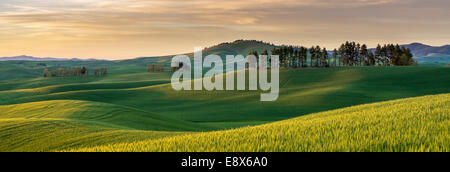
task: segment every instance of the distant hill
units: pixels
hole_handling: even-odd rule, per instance
[[[274,48],[280,46],[261,41],[253,40],[235,40],[237,41],[224,43],[218,45],[207,48],[204,50],[204,54],[209,55],[207,54],[230,55],[234,55],[238,54],[247,55],[251,51],[257,51],[261,53],[265,50],[271,50]],[[443,57],[450,56],[450,45],[448,45],[437,47],[432,46],[419,43],[413,43],[411,44],[401,45],[407,48],[410,48],[415,57],[427,57],[425,56],[434,57]],[[302,46],[310,47],[306,45],[302,45]]]
[[[204,48],[202,52],[204,57],[205,56],[213,54],[218,55],[222,57],[224,57],[227,55],[248,55],[251,51],[256,51],[260,54],[264,52],[266,50],[270,51],[275,48],[280,46],[277,46],[273,44],[261,41],[255,40],[238,40],[231,42],[227,42],[216,45],[210,47]],[[192,58],[194,56],[194,52],[185,54]],[[173,57],[173,55],[171,56],[165,56],[168,57]]]
[[[22,56],[6,57],[0,57],[0,61],[99,61],[96,59],[83,59],[73,58],[69,59],[65,58],[61,58],[43,57],[44,58],[39,57],[35,57],[31,56],[21,55]]]
[[[450,63],[450,45],[448,45],[437,47],[423,44],[419,43],[413,43],[411,44],[403,45],[404,47],[409,48],[414,55],[416,60],[422,65],[437,65],[441,66]]]
[[[211,54],[224,55],[235,55],[239,54],[246,55],[251,51],[257,51],[261,53],[265,50],[272,50],[272,49],[280,46],[268,43],[262,41],[252,40],[235,40],[237,41],[224,43],[217,45],[204,49],[203,53],[207,55]],[[407,48],[410,48],[415,57],[427,57],[425,56],[434,57],[443,57],[450,56],[450,45],[448,45],[437,47],[432,46],[419,43],[413,43],[411,44],[401,45]],[[307,45],[301,45],[303,46],[310,47]]]
[[[260,54],[264,52],[266,50],[270,51],[279,46],[277,46],[273,44],[255,40],[235,40],[237,41],[224,43],[218,45],[207,48],[204,51],[205,54],[229,55],[239,55],[237,54],[248,55],[251,51],[256,51]]]
[[[235,40],[237,41],[223,43],[206,48],[203,51],[203,55],[206,56],[211,54],[215,54],[223,57],[226,55],[239,55],[237,54],[248,55],[252,51],[256,51],[261,54],[265,50],[269,50],[269,51],[278,46],[268,43],[262,41],[252,40]],[[23,56],[7,57],[0,57],[0,61],[105,61],[107,60],[89,59],[82,59],[74,58],[70,59],[64,58],[56,58],[48,57],[42,58],[30,56],[22,55]],[[153,63],[170,63],[171,58],[176,55],[167,55],[169,56],[146,57],[141,57],[133,59],[119,60],[115,61],[119,65],[130,65],[140,63],[138,64]],[[193,57],[193,52],[185,54],[189,56],[189,57]]]
[[[205,48],[202,53],[204,57],[205,56],[213,54],[221,56],[223,59],[227,55],[248,55],[251,51],[256,51],[260,54],[266,50],[271,51],[273,48],[280,47],[273,44],[261,41],[253,40],[235,40],[237,41],[223,43],[209,47]],[[172,57],[176,55],[167,55],[169,56],[147,57],[142,57],[134,59],[123,60],[117,61],[121,64],[133,64],[140,63],[138,64],[153,63],[170,63],[172,58]],[[190,57],[193,58],[194,54],[193,52],[189,53],[184,54]]]
[[[441,55],[446,55],[450,56],[450,45],[448,45],[437,47],[427,45],[419,43],[411,43],[413,44],[402,45],[405,47],[411,49],[411,52],[417,57],[433,56],[438,55],[443,56]]]
[[[280,46],[268,43],[262,41],[252,40],[235,40],[237,41],[223,43],[203,49],[203,55],[206,56],[211,54],[215,54],[223,57],[226,55],[239,55],[237,54],[248,55],[252,51],[256,51],[261,54],[265,50],[271,51],[272,49]],[[401,45],[407,48],[410,48],[415,57],[415,59],[419,61],[419,63],[429,65],[444,65],[450,62],[450,45],[443,46],[439,47],[435,47],[419,43],[411,43],[413,44]],[[155,62],[166,63],[170,63],[170,61],[173,56],[165,56],[161,57],[145,57],[136,59],[126,60],[122,61],[122,63],[150,63]],[[193,53],[188,53],[187,56],[193,57]]]

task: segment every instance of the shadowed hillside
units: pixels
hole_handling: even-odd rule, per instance
[[[250,124],[280,120],[300,115],[346,107],[359,104],[383,101],[431,94],[446,93],[450,91],[450,85],[449,68],[439,67],[357,67],[351,68],[305,69],[280,71],[280,95],[278,100],[274,102],[259,102],[261,91],[174,91],[169,83],[170,73],[151,73],[112,75],[102,78],[79,78],[75,80],[68,78],[56,78],[36,79],[12,82],[0,82],[0,88],[5,91],[0,91],[0,104],[6,105],[53,100],[77,100],[107,103],[139,109],[177,119],[205,123],[215,126],[219,125],[225,128]]]

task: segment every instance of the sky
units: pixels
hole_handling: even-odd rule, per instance
[[[261,40],[277,44],[285,44],[306,46],[319,45],[332,49],[349,40],[367,44],[370,48],[379,43],[396,43],[403,44],[417,42],[438,46],[450,44],[450,0],[444,0],[56,0],[0,0],[0,57],[23,55],[42,57],[117,59],[169,55],[192,52],[196,46],[206,47],[225,42],[229,42],[239,39]]]

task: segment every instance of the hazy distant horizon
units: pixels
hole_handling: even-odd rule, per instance
[[[2,56],[0,53],[0,58],[15,57],[25,56],[37,58],[48,58],[67,59],[71,59],[90,60],[123,60],[140,58],[153,57],[161,57],[177,55],[182,54],[188,54],[193,52],[195,48],[192,48],[192,50],[187,52],[158,55],[152,55],[133,57],[113,58],[105,58],[85,57],[86,58],[78,57],[63,57],[43,56],[37,56],[25,54],[20,55],[6,56]],[[409,44],[418,43],[435,47],[441,47],[445,46],[450,45],[450,44],[438,45],[431,45],[419,42],[410,42],[412,43],[402,44],[398,44],[401,45],[405,45]],[[217,43],[217,44],[205,46],[196,46],[198,47],[202,47],[206,48],[220,44],[220,43]],[[300,46],[309,47],[314,46],[312,45],[308,46],[309,45],[297,45]],[[326,48],[330,51],[335,48],[339,48],[337,47],[334,47],[330,48]],[[377,46],[370,46],[367,48],[372,49],[376,47]],[[286,44],[274,44],[279,46],[284,45],[288,45]],[[230,42],[234,42],[232,41],[227,41],[223,42],[221,42],[221,43]],[[265,42],[268,43],[272,43],[270,42]],[[317,45],[315,44],[314,44],[315,47]],[[264,42],[266,41],[260,40]]]
[[[446,0],[286,0],[196,0],[189,1],[173,0],[63,0],[56,1],[44,0],[29,0],[25,1],[3,0],[0,6],[0,56],[5,57],[25,54],[40,57],[86,58],[105,59],[123,59],[171,55],[192,52],[194,47],[199,46],[205,47],[239,39],[262,40],[279,45],[283,44],[308,46],[319,45],[332,49],[347,41],[354,41],[366,44],[370,47],[375,47],[377,43],[407,44],[417,42],[434,46],[447,45],[450,40],[450,1]]]

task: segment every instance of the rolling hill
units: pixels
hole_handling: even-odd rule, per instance
[[[0,145],[0,151],[48,151],[56,149],[66,148],[89,145],[108,144],[119,142],[126,142],[182,134],[191,131],[195,131],[210,130],[210,127],[166,117],[149,112],[122,106],[96,102],[65,100],[57,100],[53,101],[47,101],[27,103],[14,105],[0,106],[0,140],[3,142]]]
[[[146,130],[165,131],[197,131],[202,130],[202,126],[196,124],[169,118],[149,112],[118,105],[95,102],[68,100],[55,100],[53,101],[46,101],[27,103],[14,105],[0,106],[0,118],[16,119],[59,119],[74,120],[84,122],[98,123],[100,125],[120,127],[126,129]]]
[[[429,56],[421,57],[417,57],[413,58],[418,61],[419,61],[420,65],[423,66],[443,66],[450,63],[450,55],[438,54],[429,54]]]
[[[240,55],[238,54],[247,55],[254,50],[261,54],[265,50],[271,50],[277,46],[272,44],[260,41],[252,40],[237,40],[233,42],[222,43],[214,46],[208,47],[203,49],[203,56],[214,54],[223,57],[227,55]],[[163,63],[170,64],[171,60],[175,55],[169,55],[171,56],[151,57],[142,57],[135,59],[121,60],[117,62],[120,64],[125,64],[150,63]],[[194,53],[186,53],[185,55],[189,56],[193,59]]]
[[[120,144],[133,144],[140,141],[147,141],[153,138],[170,137],[174,135],[185,135],[200,131],[209,132],[265,124],[311,114],[363,104],[434,94],[450,93],[450,68],[442,67],[353,67],[346,68],[282,70],[280,74],[280,98],[274,102],[259,102],[260,91],[195,91],[174,91],[169,84],[170,73],[113,73],[105,77],[45,78],[21,79],[0,81],[0,142],[0,151],[45,151],[64,150]],[[427,148],[422,150],[445,150],[440,148]]]
[[[120,74],[131,74],[145,72],[147,64],[156,63],[165,64],[167,69],[169,68],[171,60],[174,55],[169,56],[151,57],[142,57],[134,59],[120,60],[113,61],[97,60],[92,59],[88,60],[72,59],[44,58],[40,58],[24,56],[0,58],[0,73],[9,74],[7,75],[0,75],[0,80],[6,80],[28,78],[34,78],[41,77],[44,69],[54,70],[60,68],[64,68],[80,66],[84,66],[91,70],[102,67],[107,67],[109,73]],[[240,40],[229,43],[225,43],[207,48],[203,52],[204,55],[214,54],[222,56],[232,54],[234,55],[241,54],[245,55],[252,51],[262,52],[267,49],[270,50],[274,48],[274,45],[273,45],[259,41],[249,41]],[[187,53],[186,55],[193,57],[193,53]]]
[[[224,131],[190,134],[123,144],[114,144],[89,148],[75,149],[70,151],[88,151],[99,152],[103,151],[120,152],[128,151],[137,152],[141,151],[148,152],[256,152],[327,152],[348,151],[371,152],[418,152],[439,151],[446,152],[450,150],[449,130],[450,116],[450,94],[439,95],[405,99],[352,107],[314,114],[304,116],[270,124]]]
[[[131,77],[127,74],[119,75],[113,75],[103,78],[94,77],[73,79],[69,78],[50,78],[13,83],[5,82],[0,82],[0,88],[6,91],[0,91],[0,105],[6,105],[53,100],[75,100],[107,103],[130,107],[166,116],[171,118],[202,123],[229,123],[230,127],[235,122],[243,126],[247,123],[275,121],[306,114],[356,105],[402,98],[450,92],[450,68],[430,67],[366,67],[362,68],[303,69],[297,70],[288,70],[280,72],[280,98],[275,102],[259,102],[260,91],[215,91],[211,92],[205,91],[174,91],[169,83],[169,73],[163,73],[155,74],[145,73]]]

